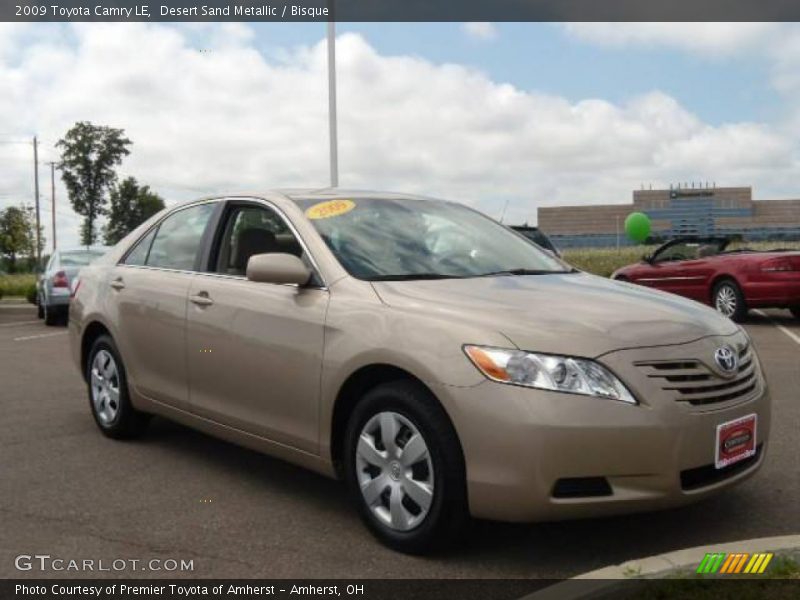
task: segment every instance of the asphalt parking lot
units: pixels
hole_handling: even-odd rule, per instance
[[[43,554],[70,559],[193,559],[194,571],[170,576],[295,578],[299,577],[420,578],[561,578],[626,560],[702,544],[797,533],[800,528],[800,478],[798,472],[800,414],[800,322],[783,310],[753,315],[747,325],[764,364],[773,397],[773,432],[765,466],[756,476],[725,494],[689,507],[664,512],[595,520],[528,525],[476,522],[465,543],[444,555],[422,558],[399,555],[377,544],[361,525],[340,483],[156,418],[143,440],[117,443],[100,435],[90,415],[84,384],[69,358],[66,328],[44,326],[31,307],[0,306],[0,577],[43,576],[15,570],[14,558],[21,554]],[[165,577],[164,572],[127,572],[137,576]],[[53,576],[89,576],[93,573],[53,572]]]

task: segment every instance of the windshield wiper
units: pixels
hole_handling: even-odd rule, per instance
[[[420,280],[455,279],[459,279],[464,277],[457,275],[451,275],[439,273],[433,273],[427,272],[425,273],[391,274],[389,275],[380,275],[368,278],[368,281],[397,281]]]
[[[516,268],[514,269],[508,269],[482,274],[481,277],[498,276],[508,275],[513,276],[536,275],[562,274],[578,272],[577,269],[567,270],[549,270]]]

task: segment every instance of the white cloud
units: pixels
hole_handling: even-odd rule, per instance
[[[487,41],[494,40],[498,34],[496,27],[491,22],[467,22],[462,25],[462,30],[471,38],[482,41]]]
[[[748,52],[762,48],[782,30],[782,25],[774,23],[661,23],[568,23],[563,25],[568,34],[583,41],[613,47],[642,46],[675,48],[704,55],[723,56]]]
[[[561,97],[520,90],[462,65],[433,63],[418,57],[381,55],[360,36],[348,33],[338,38],[341,185],[427,193],[469,202],[497,217],[509,198],[507,221],[533,220],[536,206],[565,203],[626,202],[642,181],[666,186],[670,181],[706,179],[733,184],[754,184],[761,196],[795,190],[796,139],[788,132],[757,123],[730,123],[717,127],[706,124],[666,94],[655,91],[618,105],[598,98],[571,102]],[[327,90],[325,42],[291,49],[270,61],[255,49],[247,26],[210,26],[201,30],[150,24],[96,24],[75,26],[38,26],[36,37],[0,56],[0,135],[27,136],[36,131],[43,140],[41,160],[55,158],[54,142],[78,119],[123,128],[135,144],[120,173],[135,176],[173,202],[219,191],[239,191],[285,186],[323,186],[327,184]],[[0,158],[6,166],[0,192],[0,207],[15,199],[31,199],[30,146],[0,146]],[[59,239],[66,244],[76,244],[78,218],[60,215]],[[42,171],[42,196],[48,199],[47,172]],[[67,211],[65,191],[59,185],[60,210]]]

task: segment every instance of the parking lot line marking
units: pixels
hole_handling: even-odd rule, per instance
[[[778,323],[771,317],[765,313],[760,310],[754,310],[753,312],[759,315],[768,319],[774,326],[785,334],[796,343],[800,346],[800,337],[789,329]]]
[[[5,327],[18,326],[38,323],[40,321],[36,320],[30,320],[32,321],[27,321],[15,322],[0,324],[0,327]]]
[[[58,332],[28,336],[18,337],[12,340],[16,342],[21,341],[25,341],[44,338],[52,337],[61,335],[65,335],[69,332],[64,331],[62,332]]]

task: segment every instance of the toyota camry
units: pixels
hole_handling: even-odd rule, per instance
[[[381,541],[403,552],[421,552],[455,537],[470,516],[507,521],[557,520],[681,506],[724,490],[752,475],[764,462],[770,429],[770,399],[756,351],[744,330],[710,308],[678,296],[579,272],[519,234],[461,203],[390,193],[298,190],[213,197],[166,209],[139,227],[95,263],[83,269],[71,306],[70,333],[75,362],[87,383],[89,407],[100,432],[115,439],[141,435],[154,414],[345,481],[363,521]]]

